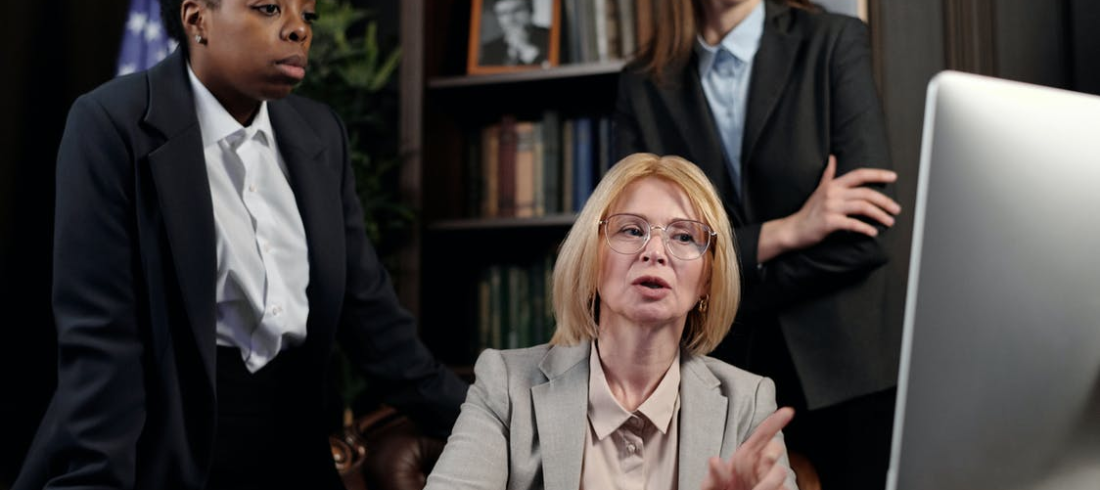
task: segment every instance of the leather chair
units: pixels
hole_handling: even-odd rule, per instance
[[[383,407],[359,418],[341,433],[330,437],[330,443],[337,468],[348,490],[423,490],[427,477],[441,453],[445,442],[422,434],[410,420],[388,407]],[[811,462],[803,455],[793,452],[788,455],[800,490],[822,490],[817,473]]]
[[[338,471],[348,490],[423,490],[427,476],[442,452],[445,441],[424,435],[417,428],[413,422],[389,407],[383,407],[357,419],[341,433],[330,437],[330,445]]]

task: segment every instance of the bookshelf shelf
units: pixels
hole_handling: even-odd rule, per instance
[[[571,226],[577,218],[575,214],[554,215],[530,218],[483,218],[444,220],[432,223],[427,226],[428,231],[435,232],[468,231],[487,230],[549,228],[560,228],[565,229]]]
[[[471,2],[467,0],[405,0],[401,2],[402,21],[402,193],[421,218],[422,226],[413,229],[403,264],[401,300],[420,320],[422,340],[442,362],[458,367],[469,367],[484,347],[511,348],[545,342],[554,329],[549,294],[552,269],[560,245],[594,187],[611,163],[611,119],[624,53],[633,53],[641,43],[651,0],[563,0],[562,64],[551,68],[466,76]]]
[[[598,76],[613,76],[618,74],[626,63],[621,60],[595,63],[572,64],[536,70],[483,75],[442,77],[431,79],[427,84],[429,89],[435,91],[509,84],[520,84],[524,83]]]

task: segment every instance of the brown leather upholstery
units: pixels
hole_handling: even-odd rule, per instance
[[[789,452],[789,460],[796,477],[796,483],[800,490],[821,490],[821,486],[818,475],[814,466],[806,457],[799,453],[795,452]]]
[[[412,422],[389,407],[383,407],[358,419],[341,434],[329,437],[336,465],[346,487],[351,490],[423,490],[427,477],[443,449],[444,441],[423,435]],[[821,490],[818,474],[810,461],[804,456],[796,452],[790,452],[789,457],[800,490]]]
[[[358,419],[341,434],[330,437],[330,443],[336,465],[346,487],[350,490],[420,490],[424,487],[427,477],[443,449],[444,441],[423,435],[410,420],[388,407],[383,407]]]

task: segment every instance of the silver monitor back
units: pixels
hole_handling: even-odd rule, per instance
[[[891,463],[888,490],[1060,489],[1100,490],[1100,97],[946,71],[930,81],[926,106]]]

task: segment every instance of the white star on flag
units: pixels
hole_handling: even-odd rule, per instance
[[[139,34],[145,28],[147,20],[147,16],[145,13],[137,12],[132,12],[129,17],[127,24],[127,29],[135,35]]]
[[[160,23],[150,22],[145,25],[144,36],[146,42],[150,42],[156,40],[160,36],[161,32],[161,27]]]
[[[159,0],[130,0],[130,12],[126,24],[116,70],[119,76],[141,71],[151,67],[162,60],[176,48],[176,43],[169,40],[165,34],[165,30],[161,22]]]

